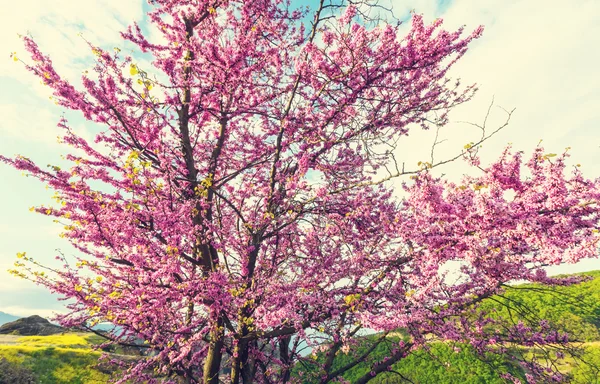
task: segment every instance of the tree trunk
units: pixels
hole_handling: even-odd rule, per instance
[[[291,340],[291,336],[285,336],[280,339],[279,344],[279,354],[280,358],[284,365],[282,369],[281,376],[281,383],[286,383],[290,380],[291,372],[290,365],[291,363],[289,353],[289,345]]]
[[[249,355],[249,349],[250,343],[246,341],[240,341],[234,349],[234,354],[235,356],[232,363],[231,384],[252,384],[254,380],[254,363]]]
[[[243,341],[239,341],[237,345],[235,346],[234,351],[234,357],[232,358],[231,375],[231,379],[230,384],[239,384],[241,375],[241,359],[240,357],[242,353],[242,349],[245,347],[245,343]]]
[[[241,368],[242,384],[250,384],[254,383],[255,365],[254,358],[250,356],[249,351],[250,347],[256,344],[256,341],[252,341],[247,343],[243,351],[241,362]]]
[[[216,330],[211,331],[209,348],[204,366],[203,379],[203,384],[219,384],[219,376],[221,365],[223,344],[223,328],[222,321],[218,321]]]

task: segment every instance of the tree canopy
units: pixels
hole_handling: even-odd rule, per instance
[[[75,265],[62,255],[63,267],[43,266],[22,253],[14,274],[34,280],[70,300],[61,324],[82,326],[108,321],[120,327],[113,341],[124,344],[142,338],[150,353],[116,381],[154,382],[152,368],[174,382],[181,377],[189,383],[281,383],[298,381],[291,373],[298,361],[308,361],[306,347],[327,348],[325,361],[305,372],[313,383],[341,382],[343,373],[360,363],[370,368],[353,382],[367,383],[416,350],[437,340],[468,343],[476,354],[501,353],[514,344],[563,345],[570,339],[546,321],[507,323],[479,308],[484,299],[502,292],[504,283],[516,280],[567,285],[578,278],[549,278],[542,267],[597,256],[599,183],[585,178],[577,169],[566,170],[566,153],[555,155],[536,147],[529,159],[508,147],[494,163],[485,166],[479,159],[480,144],[497,132],[482,126],[482,136],[452,158],[422,162],[412,169],[397,161],[397,143],[412,130],[445,126],[450,110],[471,98],[476,89],[449,78],[448,71],[484,29],[444,31],[441,19],[426,25],[421,15],[413,15],[409,32],[401,37],[399,24],[381,17],[385,10],[369,1],[322,1],[305,11],[281,0],[153,0],[149,19],[155,31],[151,40],[136,23],[121,35],[154,58],[146,68],[132,56],[88,43],[97,60],[78,88],[66,81],[30,35],[22,38],[31,58],[23,65],[51,88],[56,102],[105,127],[89,141],[64,118],[60,120],[68,165],[44,168],[23,156],[1,160],[41,180],[56,192],[56,205],[33,208],[65,224],[63,236],[81,252]],[[457,183],[435,176],[430,169],[462,157],[477,172]],[[561,380],[561,375],[534,360],[522,362],[528,380]],[[378,332],[366,348],[353,348],[354,338],[362,329]],[[344,367],[333,364],[337,353],[350,351]],[[391,181],[401,178],[403,197],[397,194]],[[389,344],[388,356],[370,353]],[[401,340],[394,335],[401,328],[407,335]],[[456,275],[448,274],[448,265],[456,265]]]

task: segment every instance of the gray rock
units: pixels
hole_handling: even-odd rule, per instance
[[[48,320],[36,315],[19,319],[15,321],[7,323],[1,326],[0,327],[0,334],[12,334],[26,336],[44,336],[58,334],[65,332],[65,328],[52,324]]]

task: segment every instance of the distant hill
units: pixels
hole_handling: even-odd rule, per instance
[[[37,315],[18,319],[0,326],[0,334],[8,334],[28,336],[44,336],[64,333],[65,329],[59,326],[52,324],[47,320]]]
[[[14,321],[20,318],[21,317],[11,315],[0,311],[0,326],[6,323]]]
[[[101,323],[92,327],[93,330],[98,331],[110,332],[111,331],[119,331],[123,328],[121,327],[113,325],[115,324],[107,323]]]

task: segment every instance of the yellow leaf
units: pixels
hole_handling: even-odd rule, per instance
[[[130,67],[130,74],[133,76],[139,73],[139,71],[136,65],[135,64],[131,64]]]
[[[350,294],[345,297],[344,300],[347,305],[349,305],[355,302],[360,299],[361,295],[357,293],[358,294]]]

